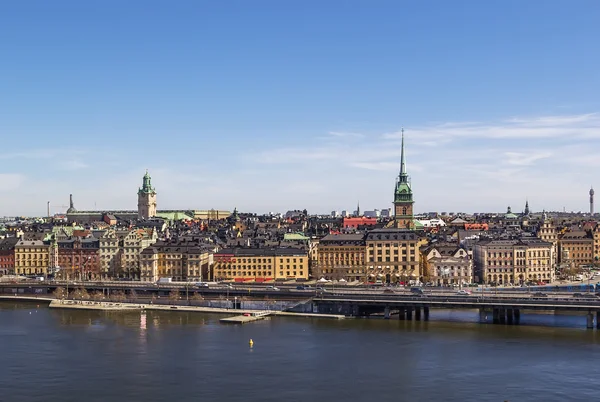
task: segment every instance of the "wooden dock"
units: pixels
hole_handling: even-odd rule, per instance
[[[243,324],[252,322],[264,319],[272,314],[271,312],[259,312],[255,313],[249,313],[237,316],[232,317],[228,317],[220,319],[220,322],[224,323],[235,324]]]

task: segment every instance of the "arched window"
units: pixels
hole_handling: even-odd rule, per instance
[[[402,209],[402,214],[405,215],[407,214],[407,209],[408,208],[404,207]]]

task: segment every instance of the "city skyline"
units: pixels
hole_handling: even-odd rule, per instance
[[[2,5],[0,32],[13,40],[3,45],[6,62],[0,65],[2,77],[0,132],[4,145],[0,155],[0,215],[46,215],[46,201],[59,213],[72,192],[78,210],[136,209],[136,192],[146,168],[152,173],[159,209],[226,209],[264,213],[306,208],[311,214],[354,209],[358,200],[362,210],[392,208],[394,182],[400,166],[400,128],[405,127],[407,170],[412,179],[416,214],[432,211],[490,212],[521,211],[527,198],[532,210],[589,211],[588,191],[596,182],[600,133],[598,55],[592,51],[600,30],[595,22],[600,6],[592,1],[569,6],[565,1],[548,1],[543,8],[520,2],[506,2],[502,7],[465,1],[462,8],[440,2],[433,11],[425,6],[383,1],[378,9],[356,2],[306,2],[296,5],[265,1],[263,8],[240,3],[234,12],[222,4],[182,2],[178,6],[132,2],[103,7],[64,0],[35,10],[18,3]]]

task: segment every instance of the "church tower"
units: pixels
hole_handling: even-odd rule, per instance
[[[404,129],[402,129],[401,160],[400,172],[396,182],[394,194],[394,226],[397,228],[414,229],[413,218],[413,204],[414,204],[412,191],[409,180],[409,177],[406,171],[406,167],[404,147]]]
[[[138,191],[138,219],[145,219],[150,218],[156,216],[157,207],[156,198],[156,193],[155,189],[151,186],[151,177],[146,169],[146,173],[143,178],[143,183],[142,187]]]

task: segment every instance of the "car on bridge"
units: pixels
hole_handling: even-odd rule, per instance
[[[531,298],[538,299],[544,299],[548,297],[549,296],[545,293],[541,292],[537,292],[533,294],[532,294]]]
[[[471,295],[471,292],[467,290],[462,289],[460,290],[455,294],[460,295]]]
[[[574,292],[573,297],[578,298],[596,298],[597,296],[596,294],[592,293],[575,293]]]

